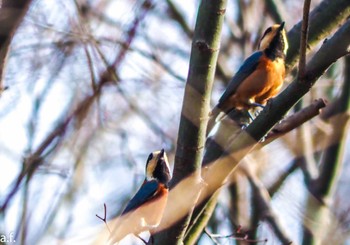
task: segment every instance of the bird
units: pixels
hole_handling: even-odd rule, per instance
[[[210,113],[210,118],[208,124],[208,133],[216,121],[217,122],[234,109],[239,110],[244,110],[248,111],[255,107],[264,107],[268,100],[278,94],[282,87],[285,76],[285,59],[288,48],[288,41],[284,27],[285,21],[280,24],[276,24],[266,29],[259,42],[258,51],[255,52],[245,60],[237,72],[232,78],[217,104]],[[252,118],[249,113],[247,114]]]
[[[140,188],[127,204],[121,214],[119,221],[114,226],[110,235],[109,242],[111,245],[123,239],[126,235],[131,234],[138,236],[138,234],[144,231],[150,231],[159,225],[164,212],[168,197],[169,183],[171,179],[171,176],[169,164],[166,153],[164,149],[150,153],[146,162],[145,174],[145,178]]]

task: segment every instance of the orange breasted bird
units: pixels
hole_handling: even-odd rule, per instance
[[[220,98],[218,103],[212,111],[211,115],[213,119],[217,118],[217,121],[222,118],[217,116],[222,112],[228,114],[232,109],[241,110],[248,110],[257,106],[263,107],[269,99],[277,95],[277,93],[281,90],[285,76],[285,58],[288,47],[288,43],[285,30],[284,29],[284,21],[280,24],[275,24],[267,29],[260,40],[259,46],[259,50],[255,52],[249,57],[244,62],[229,83],[226,89]]]
[[[110,241],[116,242],[121,240],[127,235],[131,233],[137,235],[142,232],[156,228],[160,222],[166,205],[168,194],[168,185],[171,178],[170,170],[168,160],[163,148],[161,151],[156,151],[150,154],[146,163],[146,176],[144,181],[140,188],[134,196],[128,203],[122,213],[120,218],[121,220],[113,229],[110,237]]]

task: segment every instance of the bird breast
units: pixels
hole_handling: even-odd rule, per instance
[[[263,105],[266,104],[267,100],[275,96],[280,91],[282,87],[285,74],[285,67],[283,59],[276,59],[272,62],[269,58],[262,57],[257,68],[251,75],[247,77],[237,89],[236,93],[234,95],[231,99],[232,101],[238,109],[242,108],[246,108],[248,103],[258,103]]]

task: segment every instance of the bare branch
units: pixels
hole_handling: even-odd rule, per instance
[[[96,217],[103,221],[105,224],[110,234],[111,234],[111,231],[107,223],[107,218],[106,220],[107,212],[107,208],[105,202],[104,205],[104,214],[103,218],[97,214],[96,213]]]
[[[304,79],[305,74],[306,58],[306,52],[308,36],[309,17],[309,13],[311,0],[304,0],[303,17],[301,29],[300,42],[300,52],[299,65],[298,76],[299,80],[303,81]]]
[[[326,102],[322,99],[317,99],[319,100],[315,100],[312,104],[290,116],[277,125],[270,131],[266,137],[264,142],[262,142],[263,146],[269,143],[273,140],[285,134],[298,127],[304,123],[308,121],[314,117],[320,114],[320,110],[326,106]]]

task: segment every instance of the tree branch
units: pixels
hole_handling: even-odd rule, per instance
[[[274,126],[273,128],[267,135],[264,142],[260,143],[263,145],[267,145],[268,144],[275,139],[289,132],[318,115],[320,114],[321,109],[325,107],[326,106],[326,102],[322,99],[318,99],[318,100],[313,101],[310,105],[299,111],[293,114],[284,120],[280,123]]]
[[[209,113],[211,90],[214,78],[220,42],[221,32],[226,6],[226,0],[219,0],[215,1],[209,0],[205,0],[200,3],[192,46],[189,72],[185,90],[178,136],[178,142],[175,159],[175,163],[173,177],[171,183],[172,188],[178,184],[183,179],[194,173],[191,184],[195,186],[199,184],[201,163],[204,147],[207,122]],[[192,206],[176,225],[155,235],[153,241],[156,244],[165,244],[170,241],[174,244],[181,244],[188,225],[190,220],[192,211],[199,193],[196,193],[192,198]]]
[[[326,38],[333,30],[346,21],[350,13],[350,1],[346,0],[323,0],[310,14],[310,20],[308,40],[307,46],[308,50],[309,50],[316,45],[322,40]],[[287,73],[294,67],[299,58],[300,38],[301,29],[302,21],[301,21],[293,27],[288,33],[289,46],[286,63]]]
[[[306,51],[308,38],[309,14],[311,0],[304,0],[303,15],[300,38],[300,56],[299,61],[298,78],[300,81],[304,80],[305,71],[306,63]]]
[[[270,225],[276,235],[282,244],[291,244],[292,242],[291,238],[289,238],[285,231],[282,227],[277,217],[274,213],[270,205],[270,197],[266,189],[261,182],[249,169],[249,167],[244,167],[240,169],[246,174],[246,175],[252,187],[254,200],[257,206],[258,214],[262,220],[266,220]]]

